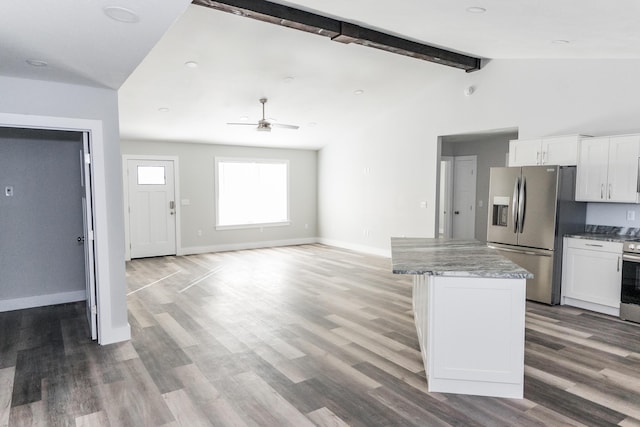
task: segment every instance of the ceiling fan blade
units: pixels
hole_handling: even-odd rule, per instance
[[[299,129],[299,126],[295,125],[283,124],[275,123],[271,123],[271,126],[274,127],[282,128],[287,129],[291,129],[295,130]]]
[[[256,126],[259,124],[257,123],[238,122],[227,122],[227,125],[245,125]]]

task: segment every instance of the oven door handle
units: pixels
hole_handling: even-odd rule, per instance
[[[628,261],[633,262],[640,263],[640,256],[628,254],[623,254],[622,256],[622,260],[624,261]]]

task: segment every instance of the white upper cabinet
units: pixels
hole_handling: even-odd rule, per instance
[[[640,156],[640,135],[625,135],[618,136],[591,138],[582,140],[579,145],[579,153],[576,183],[576,200],[582,201],[638,203],[638,172]]]
[[[570,135],[568,136],[559,136],[531,139],[527,139],[511,140],[509,146],[509,166],[553,165],[576,165],[578,154],[578,141],[584,136],[578,135]]]

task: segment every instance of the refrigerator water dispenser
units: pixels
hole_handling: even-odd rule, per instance
[[[509,197],[504,197],[497,196],[493,198],[492,209],[492,225],[496,226],[500,226],[507,227],[508,220],[509,204]]]

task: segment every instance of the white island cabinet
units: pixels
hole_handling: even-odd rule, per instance
[[[412,238],[392,238],[392,252],[393,272],[399,274],[413,274],[413,310],[429,391],[512,398],[522,398],[524,379],[524,343],[526,279],[533,277],[530,273],[503,257],[496,251],[476,241]]]

